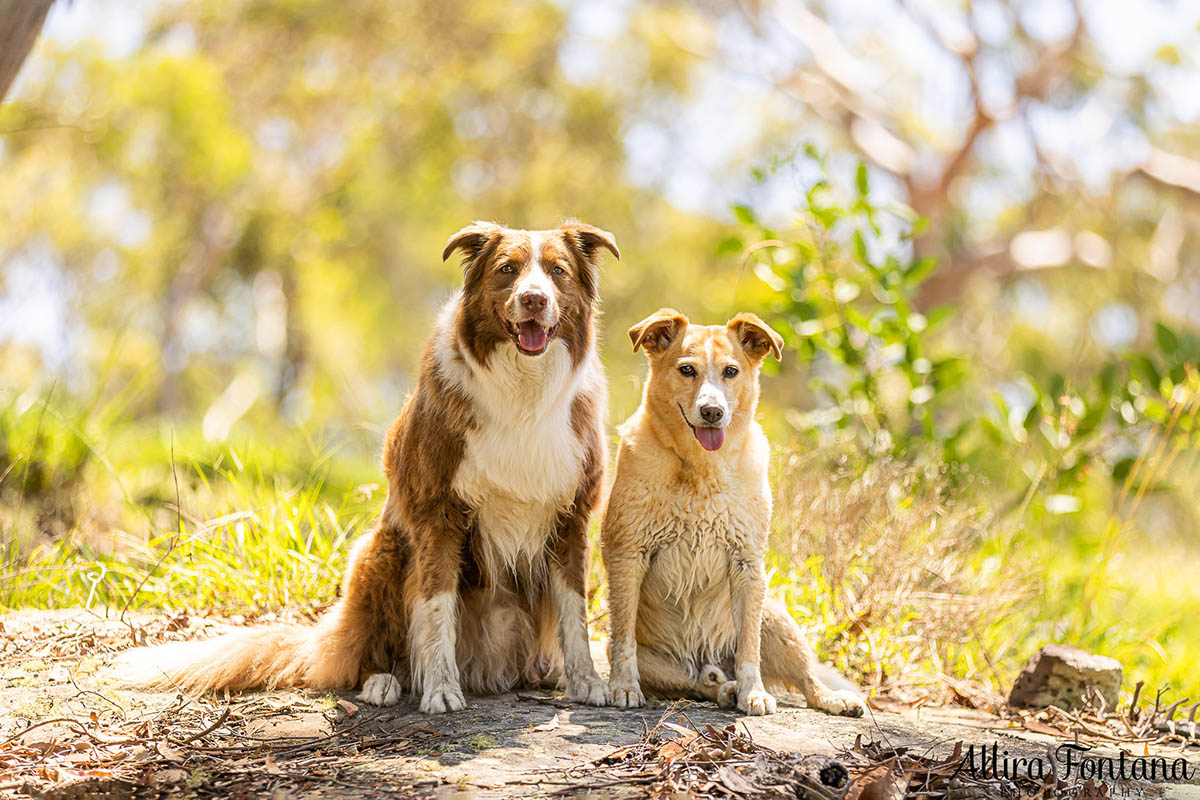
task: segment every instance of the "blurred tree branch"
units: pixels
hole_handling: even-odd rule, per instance
[[[735,4],[754,30],[761,34],[767,24],[782,28],[812,54],[795,72],[772,80],[775,87],[842,130],[846,142],[872,165],[894,176],[902,184],[914,211],[932,222],[927,231],[913,242],[917,256],[937,256],[941,266],[923,286],[917,302],[926,309],[958,296],[965,282],[979,271],[1002,276],[1025,268],[1011,256],[1011,243],[1023,230],[1011,226],[998,232],[995,238],[973,244],[951,235],[958,210],[954,196],[959,179],[980,167],[976,146],[982,136],[1000,121],[1020,117],[1036,158],[1035,195],[1026,206],[1033,209],[1051,200],[1064,175],[1058,165],[1042,151],[1029,120],[1031,107],[1048,102],[1067,81],[1099,70],[1079,0],[1071,0],[1073,19],[1070,29],[1054,43],[1044,44],[1023,33],[1024,44],[1033,50],[1032,63],[1011,75],[1012,99],[1004,109],[988,108],[980,89],[977,61],[982,37],[969,1],[961,18],[962,30],[948,32],[923,13],[914,0],[901,0],[899,7],[939,50],[960,63],[968,83],[967,114],[958,141],[940,151],[932,169],[927,158],[918,157],[923,144],[906,130],[905,109],[886,102],[871,89],[867,68],[831,25],[801,2]],[[1145,161],[1131,171],[1162,187],[1200,196],[1200,163],[1151,147]],[[1124,176],[1113,175],[1114,186]]]
[[[781,20],[813,53],[812,65],[777,83],[782,91],[840,121],[857,150],[874,165],[896,176],[905,186],[912,209],[933,222],[928,232],[913,241],[918,255],[940,254],[943,264],[924,287],[918,301],[923,308],[935,305],[957,295],[966,279],[981,267],[999,273],[1017,268],[1007,254],[1010,241],[985,243],[963,252],[938,252],[937,236],[945,231],[952,210],[951,203],[955,181],[973,165],[976,142],[997,121],[982,102],[976,65],[980,33],[970,26],[971,14],[966,15],[969,34],[960,42],[951,41],[907,1],[900,5],[921,29],[949,56],[959,59],[969,80],[971,114],[960,141],[944,157],[932,176],[919,175],[915,147],[904,139],[902,122],[857,77],[863,70],[856,57],[841,42],[834,29],[799,3],[786,3],[777,9]],[[1043,50],[1033,65],[1014,79],[1014,113],[1024,113],[1028,99],[1044,99],[1058,80],[1065,78],[1082,48],[1086,33],[1079,2],[1073,2],[1075,20],[1071,31],[1063,40]],[[823,96],[815,96],[813,89],[824,90]],[[762,20],[750,19],[756,27]],[[830,106],[841,106],[830,114]]]
[[[53,0],[0,0],[0,102],[2,102],[39,35]]]

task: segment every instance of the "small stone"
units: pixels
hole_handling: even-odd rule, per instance
[[[154,785],[175,784],[185,781],[190,776],[186,770],[178,768],[172,768],[156,771],[152,777]]]
[[[1009,704],[1016,707],[1041,708],[1053,705],[1068,711],[1084,707],[1099,694],[1108,710],[1116,709],[1123,676],[1122,664],[1113,658],[1097,655],[1067,645],[1047,645],[1031,658],[1017,678],[1010,694]]]
[[[287,716],[252,720],[247,726],[247,733],[257,738],[265,739],[318,738],[332,734],[333,730],[332,724],[323,714],[311,712]]]

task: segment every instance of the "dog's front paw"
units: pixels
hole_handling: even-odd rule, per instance
[[[372,705],[381,706],[391,706],[400,702],[403,692],[402,686],[396,678],[390,673],[377,673],[368,677],[364,684],[358,699]]]
[[[578,703],[582,703],[595,706],[604,706],[609,704],[610,698],[608,685],[596,675],[572,679],[568,678],[566,695],[568,700]]]
[[[756,687],[747,691],[738,693],[737,707],[744,713],[748,715],[757,716],[776,713],[776,699],[762,687]]]
[[[809,706],[832,714],[850,717],[862,717],[865,710],[864,701],[854,692],[841,690],[837,691],[824,691],[805,698]]]
[[[427,714],[438,714],[463,710],[466,706],[465,700],[460,687],[456,684],[442,684],[444,685],[427,687],[423,694],[420,704],[420,711]]]
[[[738,689],[736,681],[726,681],[719,686],[717,694],[717,703],[719,707],[726,708],[732,708],[736,706],[738,702]]]
[[[609,682],[609,689],[611,705],[621,708],[632,708],[645,706],[646,701],[638,681],[631,679],[626,680],[614,679]]]

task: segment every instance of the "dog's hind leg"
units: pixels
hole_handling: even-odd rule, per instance
[[[799,627],[784,608],[777,603],[768,601],[764,607],[762,625],[760,660],[763,676],[767,683],[794,686],[802,692],[809,706],[834,714],[856,717],[863,715],[863,705],[861,697],[845,679],[841,679],[850,689],[833,689],[822,680],[819,673],[824,670]]]
[[[406,547],[398,531],[388,528],[386,514],[380,527],[360,540],[351,553],[341,599],[321,619],[313,632],[314,655],[305,684],[315,687],[342,685],[352,686],[365,675],[361,699],[375,705],[391,705],[400,702],[404,682],[410,680],[406,648],[407,618],[402,582],[408,560]]]
[[[736,704],[737,692],[737,683],[727,679],[723,670],[713,665],[705,665],[698,676],[685,664],[675,657],[650,648],[639,646],[637,654],[641,685],[650,693],[671,698],[685,697],[703,699],[715,702],[724,707],[731,707]]]

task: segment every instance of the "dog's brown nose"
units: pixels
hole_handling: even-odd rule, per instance
[[[723,417],[724,411],[720,406],[712,405],[705,405],[700,410],[700,415],[705,423],[714,424],[720,421]]]
[[[519,300],[522,307],[525,311],[532,313],[536,313],[544,310],[547,304],[547,298],[545,294],[537,291],[526,291],[520,295]]]

